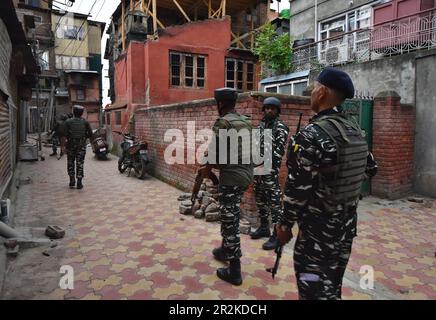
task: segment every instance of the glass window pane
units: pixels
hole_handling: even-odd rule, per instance
[[[191,78],[187,78],[186,80],[185,78],[185,83],[187,87],[192,87],[193,85],[193,79]]]
[[[205,75],[204,68],[197,68],[197,77],[200,78],[204,78]]]
[[[235,84],[234,81],[227,81],[226,83],[226,87],[233,88],[234,88]]]
[[[170,54],[170,59],[172,67],[173,66],[179,66],[180,64],[180,55],[178,54],[172,54],[174,53]]]
[[[72,57],[72,69],[78,70],[79,68],[79,58],[77,57]]]
[[[253,90],[253,83],[247,83],[247,90]]]
[[[205,64],[205,58],[203,57],[198,57],[197,60],[197,67],[202,68],[204,68]]]
[[[198,79],[197,82],[197,87],[204,87],[205,81],[202,79]]]
[[[265,89],[266,92],[277,93],[277,87],[270,87],[268,88]]]
[[[62,56],[58,55],[56,55],[56,69],[62,69]]]
[[[186,56],[185,59],[186,66],[193,66],[193,57],[191,56]]]
[[[178,77],[172,77],[171,84],[171,85],[178,86],[180,85],[180,78]]]
[[[292,95],[292,84],[287,84],[279,87],[279,92],[282,94]]]
[[[302,82],[298,83],[295,83],[294,86],[294,95],[299,95],[299,96],[303,95],[303,93],[307,86],[307,82]]]
[[[71,57],[67,56],[63,56],[62,59],[63,68],[66,69],[72,69],[71,62]]]

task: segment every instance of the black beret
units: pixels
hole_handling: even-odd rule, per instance
[[[221,89],[216,89],[215,92],[214,96],[217,101],[225,101],[223,100],[232,101],[236,101],[238,95],[236,90],[232,88],[219,88]]]
[[[321,72],[316,80],[320,83],[331,89],[338,91],[344,94],[345,98],[350,98],[350,99],[354,97],[355,91],[353,83],[351,79],[348,74],[340,70],[335,69],[331,67],[327,67]]]

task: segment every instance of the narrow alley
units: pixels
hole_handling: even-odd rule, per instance
[[[220,281],[214,271],[222,264],[213,259],[211,250],[220,244],[219,225],[179,214],[177,197],[182,192],[150,176],[143,180],[118,174],[116,157],[112,156],[106,161],[96,160],[88,147],[83,190],[69,189],[66,171],[66,158],[47,157],[45,161],[20,163],[19,176],[22,184],[17,191],[15,221],[17,230],[29,227],[38,229],[54,223],[66,229],[66,235],[55,248],[50,244],[21,249],[17,257],[9,259],[2,299],[266,299],[277,300],[298,299],[290,249],[288,244],[275,280],[264,270],[274,264],[275,254],[261,250],[261,240],[253,241],[246,235],[241,236],[243,255],[242,261],[244,282],[240,288]],[[355,243],[351,259],[344,282],[343,299],[435,299],[436,272],[434,266],[435,226],[426,222],[435,220],[436,201],[428,200],[423,204],[413,203],[406,200],[391,202],[371,197],[363,201],[360,207],[359,235]],[[365,265],[373,265],[375,280],[373,291],[360,289],[360,268]],[[68,264],[74,269],[74,290],[63,290],[59,286],[61,276],[60,267]]]

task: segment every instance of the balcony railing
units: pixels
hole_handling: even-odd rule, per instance
[[[428,49],[436,47],[436,19],[435,8],[424,11],[396,20],[377,25],[367,29],[361,29],[346,33],[310,44],[294,48],[293,58],[294,70],[299,71],[315,68],[318,66],[325,66],[342,64],[354,62],[363,62],[382,58],[388,56],[407,53],[421,49]]]

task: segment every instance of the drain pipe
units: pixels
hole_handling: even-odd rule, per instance
[[[2,221],[6,221],[5,222],[8,220],[9,212],[9,200],[1,200],[0,203],[0,236],[4,237],[5,238],[16,238],[20,237],[20,234],[12,228],[7,225],[7,224]]]
[[[10,227],[6,224],[0,221],[0,236],[1,236],[8,239],[11,238],[20,238],[21,236],[19,233],[12,228]]]

